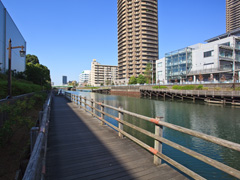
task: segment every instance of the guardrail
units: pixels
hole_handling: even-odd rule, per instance
[[[65,93],[66,97],[81,108],[88,112],[101,121],[101,125],[106,124],[111,127],[117,131],[120,138],[124,138],[122,137],[125,136],[149,151],[154,154],[154,164],[161,164],[161,159],[164,160],[170,164],[186,174],[195,179],[205,179],[196,173],[187,168],[179,163],[168,157],[162,153],[162,143],[166,144],[193,157],[206,163],[220,170],[237,178],[240,178],[240,171],[224,164],[194,151],[168,140],[162,136],[163,130],[163,126],[198,138],[211,142],[218,145],[226,147],[230,149],[235,150],[240,152],[240,144],[239,144],[208,135],[179,126],[169,123],[162,121],[160,117],[152,118],[141,115],[108,105],[101,102],[94,101],[93,99],[88,99],[84,97],[68,93]],[[155,124],[155,134],[127,122],[124,118],[124,114],[126,114]],[[124,131],[123,127],[125,125],[146,135],[154,139],[154,147],[151,147],[143,142]],[[104,112],[104,108],[108,108],[114,110],[118,112],[118,118],[108,113]],[[115,119],[118,123],[118,128],[104,119],[105,116]],[[95,112],[98,112],[102,115],[98,116]],[[90,101],[90,104],[86,103]],[[88,106],[90,109],[89,111]]]
[[[34,128],[37,129],[37,137],[34,146],[32,150],[31,156],[26,170],[24,175],[23,180],[38,179],[44,179],[45,173],[45,163],[46,157],[47,143],[48,129],[50,114],[50,107],[52,100],[52,98],[51,93],[50,95],[44,108],[44,109],[40,124],[40,129],[38,128]]]
[[[235,97],[240,97],[240,91],[220,91],[204,90],[182,90],[166,89],[155,89],[147,87],[141,87],[140,90],[151,91],[156,91],[164,93],[178,94],[183,95],[189,95],[194,96],[192,95],[201,96],[199,95],[206,96],[213,96],[211,97],[218,96]]]

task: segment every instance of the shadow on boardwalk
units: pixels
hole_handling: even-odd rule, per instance
[[[156,167],[152,162],[153,156],[126,138],[122,139],[119,139],[116,132],[105,126],[101,126],[99,121],[83,111],[63,97],[54,97],[52,106],[50,122],[49,136],[48,141],[47,164],[47,179],[59,179],[57,180],[66,179],[135,179],[186,179],[185,177],[165,164]]]

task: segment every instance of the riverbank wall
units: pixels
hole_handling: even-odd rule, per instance
[[[121,86],[117,87],[111,87],[111,95],[118,95],[127,96],[136,97],[140,97],[141,95],[140,90],[141,86]]]

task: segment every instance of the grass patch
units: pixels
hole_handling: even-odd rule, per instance
[[[168,89],[168,87],[166,86],[154,86],[151,88],[156,89]]]
[[[178,85],[174,85],[173,87],[172,85],[172,89],[179,90],[203,90],[204,89],[203,85],[197,85],[199,86],[193,85],[186,85],[182,86]]]
[[[8,114],[8,118],[0,129],[0,160],[1,158],[0,165],[0,179],[14,179],[16,171],[19,169],[20,161],[22,161],[29,158],[29,146],[30,138],[29,134],[31,127],[35,125],[38,118],[39,111],[42,110],[42,106],[46,100],[47,94],[45,93],[37,93],[30,98],[26,98],[23,100],[17,100],[14,104],[2,103],[0,107],[0,114],[4,113]]]
[[[42,90],[42,86],[34,84],[25,80],[19,80],[13,79],[12,84],[12,95],[15,96],[16,96],[33,92],[38,92]],[[8,94],[7,90],[8,82],[5,75],[1,74],[0,77],[0,99],[6,98]]]

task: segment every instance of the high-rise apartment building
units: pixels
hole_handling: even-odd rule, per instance
[[[118,63],[118,73],[119,79],[128,79],[132,76],[138,76],[139,74],[143,74],[147,66],[147,62],[153,64],[153,69],[155,72],[155,62],[158,58],[158,0],[118,0]]]
[[[67,76],[62,76],[62,85],[64,85],[68,84],[67,81]]]
[[[226,0],[226,31],[229,32],[235,29],[240,28],[240,0]]]

